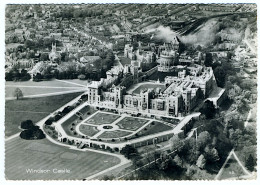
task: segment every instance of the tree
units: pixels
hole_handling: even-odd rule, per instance
[[[249,171],[250,169],[251,173],[254,169],[256,165],[256,161],[251,154],[250,154],[247,160],[246,159],[246,164],[245,165]]]
[[[185,142],[181,139],[176,135],[175,135],[170,139],[169,143],[172,151],[177,150],[178,152],[182,151],[183,148],[185,143],[183,143]]]
[[[28,140],[41,139],[45,138],[45,135],[42,130],[38,128],[39,129],[34,128],[36,129],[27,129],[21,132],[20,135],[21,138],[24,139]]]
[[[137,149],[130,145],[126,145],[125,148],[124,146],[120,152],[122,154],[128,159],[134,158],[137,154],[138,156],[138,152]]]
[[[197,140],[197,144],[198,150],[202,150],[206,147],[207,143],[208,145],[211,139],[210,134],[206,131],[201,132],[198,136]]]
[[[29,129],[33,127],[34,125],[32,121],[33,120],[25,120],[27,121],[22,121],[21,124],[21,128],[24,129]]]
[[[208,101],[205,101],[201,109],[200,110],[201,113],[205,115],[207,119],[209,119],[213,118],[216,112],[215,106],[214,105],[212,101],[206,100]]]
[[[204,168],[206,164],[206,160],[204,156],[204,155],[201,154],[198,159],[196,163],[196,164],[200,169],[204,169]]]
[[[214,119],[215,120],[205,121],[204,124],[205,131],[207,131],[211,134],[210,135],[216,136],[220,135],[218,134],[220,133],[218,128],[221,124],[218,120]]]
[[[213,60],[212,55],[211,53],[206,53],[204,65],[207,67],[211,67],[212,65]]]
[[[16,96],[17,101],[18,99],[23,97],[23,95],[22,91],[18,88],[16,88],[13,94],[14,96],[15,98]]]
[[[216,80],[217,85],[220,87],[224,87],[225,83],[226,71],[223,69],[224,68],[219,66],[214,69],[214,73]]]
[[[208,146],[204,149],[205,153],[205,157],[208,163],[214,163],[218,161],[219,161],[220,157],[219,159],[218,151],[214,148],[211,148]]]
[[[183,162],[181,158],[180,158],[178,154],[174,157],[174,159],[173,160],[177,166],[182,167],[183,167]]]

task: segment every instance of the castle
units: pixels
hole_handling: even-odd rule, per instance
[[[110,109],[112,110],[116,110],[120,109],[121,111],[133,114],[138,114],[136,113],[152,116],[169,116],[174,117],[183,116],[191,111],[196,105],[200,96],[207,97],[216,86],[216,83],[212,68],[208,67],[203,67],[199,65],[186,68],[190,71],[188,76],[185,70],[178,72],[178,76],[169,76],[165,77],[165,82],[159,84],[158,88],[141,89],[139,93],[129,93],[126,87],[118,85],[118,86],[113,85],[106,90],[102,90],[102,82],[94,82],[88,86],[87,94],[89,103],[97,107]],[[163,84],[164,88],[160,88]],[[154,82],[154,83],[156,87],[156,82]]]
[[[142,114],[148,116],[158,116],[181,117],[189,113],[197,104],[199,99],[207,98],[213,89],[217,87],[212,68],[199,65],[203,57],[201,53],[199,53],[191,58],[184,54],[179,54],[180,42],[176,36],[170,43],[165,43],[157,48],[153,45],[149,45],[146,47],[142,47],[139,41],[139,46],[134,49],[134,45],[126,44],[124,52],[124,56],[131,59],[131,64],[116,68],[116,66],[107,72],[107,79],[103,79],[98,82],[94,82],[88,86],[87,94],[88,98],[88,103],[94,106],[132,114]],[[140,67],[143,62],[148,63],[154,62],[154,59],[159,64],[152,71],[156,71],[167,74],[167,72],[175,72],[175,76],[170,75],[165,77],[163,82],[158,81],[142,82],[144,80],[140,76],[142,67]],[[136,85],[139,89],[139,91],[133,91],[129,90],[129,87],[134,88]],[[117,80],[121,80],[119,84],[115,85]],[[110,82],[108,86],[108,81]],[[135,86],[131,85],[136,84]]]

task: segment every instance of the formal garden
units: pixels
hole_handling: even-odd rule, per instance
[[[97,125],[110,124],[112,123],[119,118],[120,118],[120,116],[115,114],[111,114],[102,112],[99,112],[93,116],[85,122],[85,123],[93,125]]]
[[[133,131],[135,131],[147,123],[148,123],[149,120],[145,119],[142,119],[134,117],[126,117],[124,118],[117,123],[117,124],[119,127],[121,129]]]

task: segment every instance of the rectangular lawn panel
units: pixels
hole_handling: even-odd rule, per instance
[[[83,124],[79,126],[79,128],[80,132],[81,132],[86,135],[91,137],[98,133],[99,131],[97,128],[97,127],[92,126]]]
[[[120,118],[120,116],[115,114],[111,114],[100,112],[99,112],[86,121],[86,123],[93,124],[93,125],[97,125],[110,124],[112,123],[119,118]]]
[[[76,136],[73,134],[75,131],[75,126],[80,122],[79,117],[74,114],[75,115],[73,115],[68,119],[61,124],[62,127],[66,133],[67,134],[71,136]],[[75,123],[74,124],[74,125],[71,124]],[[70,129],[73,128],[73,130]]]
[[[6,142],[5,145],[6,152],[5,155],[5,171],[6,179],[11,180],[81,180],[87,177],[111,167],[120,163],[120,159],[116,157],[95,152],[87,151],[82,151],[72,150],[66,147],[57,145],[52,143],[46,139],[40,140],[24,140],[18,137],[13,139]],[[31,169],[36,170],[40,169],[45,170],[51,170],[47,173],[27,173],[26,169]],[[70,173],[53,173],[53,169],[66,169],[70,170]]]
[[[22,121],[30,119],[31,120],[35,123],[39,121],[51,113],[70,101],[80,95],[82,93],[73,93],[71,94],[60,95],[54,96],[45,97],[31,98],[27,98],[19,100],[7,100],[5,103],[5,134],[7,137],[12,135],[15,134],[20,131],[19,127],[21,122]]]
[[[120,129],[135,131],[141,127],[149,121],[150,120],[136,118],[132,117],[126,117],[124,118],[117,123],[117,125],[118,125]]]
[[[138,133],[139,136],[144,136],[157,133],[170,130],[174,128],[169,126],[165,124],[164,124],[161,122],[157,121],[153,121],[153,122],[149,124],[149,125],[144,128],[139,132]]]
[[[107,139],[112,138],[110,139],[115,138],[124,137],[129,135],[133,132],[129,132],[120,130],[116,130],[114,131],[106,131],[99,136],[97,137],[100,138],[105,138]]]

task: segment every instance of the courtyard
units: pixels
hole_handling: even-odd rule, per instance
[[[166,86],[164,84],[160,83],[158,83],[154,81],[155,82],[144,82],[135,84],[130,87],[127,91],[128,94],[140,94],[141,90],[154,89],[154,90],[158,89],[162,91],[166,89]]]

